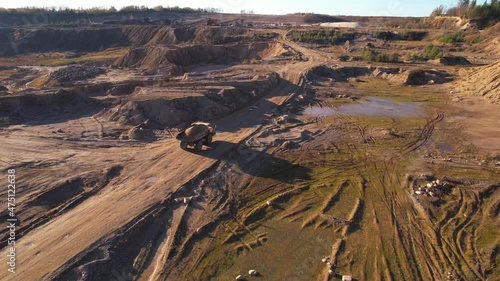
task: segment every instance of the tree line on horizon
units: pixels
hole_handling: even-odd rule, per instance
[[[117,9],[112,6],[108,8],[102,7],[96,7],[84,9],[85,8],[79,8],[75,9],[66,7],[34,7],[12,8],[4,8],[0,7],[0,14],[22,15],[40,13],[40,12],[56,14],[75,14],[98,15],[134,12],[181,12],[188,13],[192,12],[211,13],[221,13],[223,10],[216,8],[200,8],[196,9],[187,7],[182,7],[176,6],[170,7],[156,6],[151,8],[143,5],[139,6],[131,5],[133,6],[126,6],[120,9]]]
[[[487,25],[491,25],[497,23],[500,19],[500,0],[492,0],[489,2],[486,1],[482,4],[478,4],[476,0],[459,0],[456,6],[447,9],[442,5],[433,10],[430,16],[432,17],[441,16],[455,16],[469,19],[476,20],[483,26]]]

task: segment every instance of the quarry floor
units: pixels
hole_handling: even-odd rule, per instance
[[[0,271],[0,280],[234,280],[239,274],[248,280],[341,280],[341,275],[352,275],[355,280],[494,280],[500,277],[499,263],[500,139],[498,105],[477,98],[454,95],[452,83],[408,87],[370,76],[331,85],[324,81],[312,81],[305,78],[305,72],[319,65],[340,63],[324,52],[306,48],[286,39],[282,32],[279,42],[301,53],[308,60],[250,65],[228,65],[219,69],[208,66],[196,68],[199,73],[224,70],[227,75],[250,69],[258,76],[274,70],[282,78],[267,94],[250,102],[237,111],[214,120],[218,131],[213,145],[199,152],[179,149],[179,143],[168,132],[149,142],[102,137],[130,129],[104,118],[100,111],[68,112],[63,115],[0,128],[0,171],[16,170],[16,213],[19,223],[16,242],[18,267],[15,276],[4,270]],[[373,113],[343,110],[346,105],[370,102],[374,97],[388,101],[382,111]],[[448,187],[436,196],[415,194],[415,187],[438,179]],[[205,87],[210,80],[181,80],[163,81],[160,88]],[[103,80],[115,82],[135,76],[134,71],[115,69]],[[392,114],[398,106],[415,106],[417,112]],[[320,114],[308,114],[307,108],[319,107]],[[0,257],[6,257],[9,249],[3,245]],[[8,192],[3,188],[0,193],[2,203]],[[249,276],[248,270],[258,271],[258,276]],[[321,261],[323,257],[330,257],[330,265]],[[8,233],[2,230],[2,243]],[[2,212],[2,226],[7,215]]]

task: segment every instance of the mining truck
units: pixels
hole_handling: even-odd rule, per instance
[[[204,144],[209,145],[212,143],[213,137],[216,133],[215,129],[215,125],[209,123],[201,122],[194,122],[187,128],[181,132],[175,138],[180,141],[180,147],[185,150],[190,146],[194,147],[195,151],[201,151]]]

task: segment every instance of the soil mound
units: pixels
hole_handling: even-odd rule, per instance
[[[0,125],[4,119],[4,125],[16,124],[34,120],[44,120],[53,117],[63,117],[71,113],[72,119],[81,114],[85,114],[90,112],[97,111],[99,107],[95,100],[83,95],[78,94],[71,91],[59,90],[57,91],[50,91],[40,94],[25,93],[20,95],[12,95],[0,97]]]
[[[69,66],[55,71],[51,73],[47,79],[45,84],[48,86],[56,86],[68,84],[79,81],[90,79],[102,74],[106,73],[105,69],[93,66],[74,65],[76,66]]]
[[[447,72],[443,70],[412,70],[401,74],[403,79],[403,83],[407,85],[417,85],[436,84],[440,84],[450,82],[453,80],[453,76]]]
[[[224,86],[224,88],[212,88],[204,90],[200,93],[192,93],[189,96],[181,95],[174,97],[171,92],[162,88],[149,87],[139,88],[134,92],[130,98],[134,100],[125,101],[120,105],[110,109],[102,114],[104,118],[117,123],[136,126],[148,120],[165,127],[173,127],[182,124],[189,124],[196,120],[210,120],[224,116],[245,106],[250,102],[267,93],[278,84],[279,80],[277,73],[273,73],[267,76],[265,80],[253,81],[248,81],[234,87]]]
[[[313,68],[307,72],[306,77],[309,79],[318,79],[326,77],[334,80],[340,82],[346,82],[350,78],[354,78],[364,76],[372,76],[377,78],[388,79],[402,71],[400,68],[378,67],[373,67],[369,66],[363,67],[356,67],[330,66],[322,65]]]
[[[328,15],[316,14],[305,14],[303,18],[303,22],[306,23],[312,24],[313,23],[318,23],[337,22],[342,22],[346,21],[344,19]]]
[[[181,47],[164,45],[152,46],[145,46],[131,49],[113,64],[117,67],[142,68],[170,68],[172,74],[179,74],[183,67],[205,63],[224,64],[229,64],[235,62],[240,62],[243,60],[258,60],[283,54],[287,52],[280,43],[252,43],[250,44],[235,44],[227,47],[223,46],[200,45]]]
[[[496,103],[500,103],[500,61],[487,66],[476,68],[468,73],[464,79],[459,80],[456,84],[456,89],[461,93],[468,95],[475,96],[479,96],[484,98],[492,102]]]
[[[465,57],[459,56],[444,56],[439,60],[440,64],[445,65],[453,66],[460,65],[471,65],[470,61],[468,61]]]

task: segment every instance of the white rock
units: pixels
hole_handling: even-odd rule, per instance
[[[273,205],[272,204],[272,201],[268,201],[265,203],[269,206]]]
[[[249,270],[249,275],[254,276],[258,275],[257,274],[257,271],[252,269],[253,270]]]
[[[437,178],[436,183],[437,184],[438,184],[439,186],[440,182]]]
[[[432,183],[427,183],[427,187],[430,188],[432,187]]]
[[[238,275],[235,279],[236,280],[243,280],[243,276],[242,275]]]

